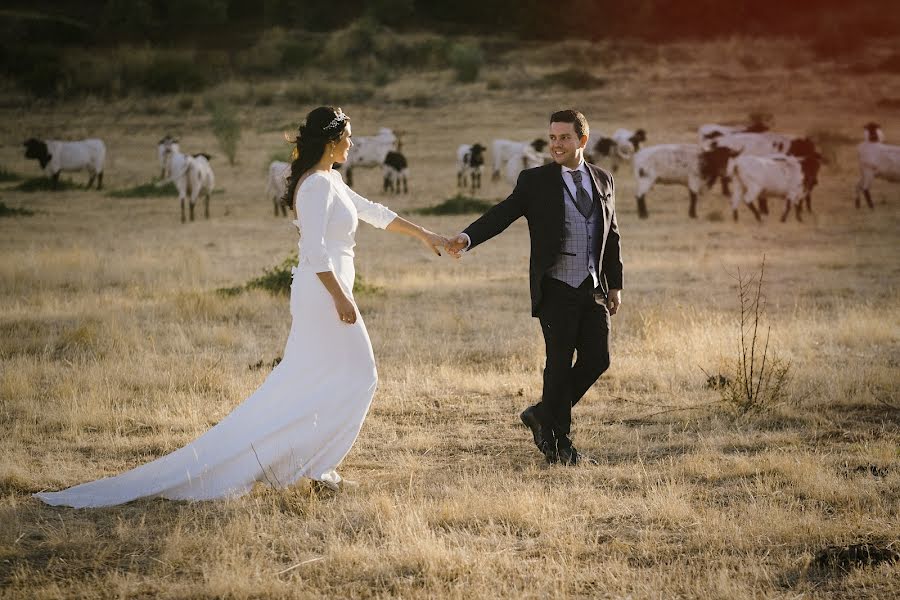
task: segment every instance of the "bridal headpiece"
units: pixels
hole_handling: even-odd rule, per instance
[[[336,110],[334,119],[327,124],[324,128],[325,132],[339,128],[342,123],[347,120],[347,116],[342,112],[341,108],[337,108]]]

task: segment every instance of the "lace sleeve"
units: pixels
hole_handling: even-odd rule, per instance
[[[334,188],[328,178],[314,173],[296,191],[296,203],[298,220],[294,221],[300,231],[298,271],[324,272],[333,270],[333,265],[328,255],[325,243],[325,234],[334,199]]]
[[[344,183],[341,177],[340,185],[344,186],[349,197],[355,206],[360,219],[372,225],[381,229],[385,229],[397,216],[397,214],[384,205],[370,201],[357,193]]]

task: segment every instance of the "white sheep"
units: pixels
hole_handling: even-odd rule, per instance
[[[274,214],[277,218],[279,211],[279,206],[283,217],[287,215],[287,208],[283,200],[287,190],[287,181],[291,174],[291,164],[283,161],[272,161],[269,166],[266,187],[266,198],[273,202]]]
[[[541,138],[537,138],[530,142],[521,142],[504,139],[496,139],[492,141],[492,158],[493,164],[492,179],[496,180],[500,179],[502,173],[506,172],[507,163],[511,160],[520,160],[523,154],[529,151],[543,158],[545,156],[544,149],[548,144],[547,140]]]
[[[638,213],[640,218],[648,218],[645,200],[646,195],[656,183],[684,185],[688,188],[690,198],[689,215],[692,219],[697,217],[696,208],[698,197],[703,191],[713,185],[716,179],[725,174],[729,158],[737,154],[726,148],[715,148],[705,151],[697,144],[663,144],[646,147],[637,152],[633,159],[634,174],[637,181],[637,196]]]
[[[504,174],[506,182],[514,186],[518,180],[519,175],[523,170],[538,167],[544,164],[547,155],[536,152],[532,146],[527,146],[518,152],[511,155],[506,162]]]
[[[741,201],[747,204],[759,222],[761,216],[753,203],[762,196],[773,196],[785,198],[786,206],[781,218],[782,223],[786,220],[791,207],[795,206],[797,221],[801,220],[801,211],[802,201],[811,191],[817,182],[820,159],[816,156],[797,157],[782,154],[778,155],[762,156],[742,154],[729,161],[727,172],[734,185],[731,204],[734,220],[737,220],[737,210]]]
[[[181,208],[181,222],[185,223],[185,201],[189,196],[189,212],[190,220],[194,221],[194,207],[200,195],[204,194],[204,215],[208,220],[210,196],[215,184],[214,174],[209,162],[210,156],[206,154],[186,155],[177,150],[171,144],[166,147],[165,154],[166,165],[165,169],[177,190]]]
[[[352,140],[353,144],[349,151],[347,160],[343,163],[342,167],[345,174],[345,180],[348,185],[353,185],[353,169],[358,166],[371,167],[381,167],[389,151],[399,150],[399,139],[390,128],[381,128],[375,136],[354,136]]]
[[[876,123],[868,123],[865,128],[865,141],[858,145],[858,155],[860,171],[860,179],[856,187],[855,203],[857,208],[861,206],[860,195],[864,196],[869,207],[874,208],[870,193],[870,188],[873,182],[877,178],[892,182],[900,182],[900,146],[883,144],[884,137],[882,131]]]
[[[26,158],[38,160],[41,167],[48,176],[52,178],[54,189],[58,184],[59,175],[63,171],[76,171],[87,170],[89,174],[89,180],[86,187],[90,188],[96,178],[98,190],[102,188],[103,174],[106,152],[105,144],[99,139],[88,139],[75,141],[42,140],[31,138],[24,142]]]

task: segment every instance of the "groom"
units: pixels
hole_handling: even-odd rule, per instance
[[[527,218],[531,241],[530,280],[532,315],[540,319],[546,350],[542,400],[521,413],[521,420],[531,429],[535,442],[549,463],[576,464],[580,456],[570,440],[571,409],[610,365],[608,346],[611,316],[620,308],[623,273],[619,234],[615,211],[614,183],[610,173],[584,161],[583,154],[589,138],[589,126],[583,114],[574,110],[564,110],[551,114],[549,128],[550,151],[554,162],[521,172],[513,192],[451,240],[448,250],[455,257],[500,233],[519,217]]]

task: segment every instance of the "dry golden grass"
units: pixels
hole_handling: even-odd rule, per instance
[[[618,203],[626,266],[625,305],[613,321],[613,366],[575,410],[574,440],[600,464],[570,468],[545,467],[516,415],[539,395],[543,342],[527,305],[527,231],[522,223],[459,262],[430,257],[414,242],[364,226],[359,233],[358,270],[384,292],[361,300],[379,364],[380,385],[370,416],[342,471],[362,487],[339,495],[317,492],[304,482],[286,491],[259,488],[246,498],[197,504],[150,500],[98,511],[49,508],[28,496],[122,471],[171,451],[214,424],[259,385],[267,373],[248,366],[279,356],[289,327],[287,300],[258,291],[225,298],[214,290],[243,283],[290,254],[297,236],[263,198],[266,160],[280,145],[280,129],[309,110],[280,96],[273,106],[245,108],[238,164],[230,169],[214,142],[200,99],[182,111],[175,98],[1,110],[3,138],[102,136],[109,146],[107,185],[115,189],[146,182],[156,173],[155,141],[168,131],[180,136],[184,150],[211,150],[221,193],[212,197],[212,219],[181,226],[175,199],[113,199],[91,190],[29,195],[0,189],[3,203],[37,210],[36,216],[0,219],[0,596],[11,598],[383,597],[886,598],[900,595],[900,566],[889,564],[844,570],[813,567],[815,554],[831,545],[900,540],[900,377],[900,305],[898,299],[899,188],[878,183],[875,212],[854,210],[855,142],[867,120],[878,119],[890,139],[900,134],[900,114],[875,111],[879,99],[900,96],[900,75],[847,76],[839,64],[807,64],[802,44],[731,39],[712,44],[671,46],[651,54],[598,45],[595,75],[609,78],[608,86],[583,94],[536,85],[542,75],[570,65],[550,62],[592,51],[576,43],[521,51],[519,62],[489,66],[478,83],[460,85],[448,71],[392,80],[366,104],[343,103],[359,135],[386,125],[402,131],[413,177],[410,197],[384,197],[378,172],[358,170],[359,191],[402,211],[435,204],[455,193],[454,155],[457,144],[543,135],[548,112],[568,104],[582,107],[597,133],[620,126],[645,127],[652,143],[692,140],[700,122],[741,120],[751,111],[772,112],[779,130],[830,132],[836,162],[825,166],[806,222],[732,223],[719,193],[703,196],[697,222],[688,220],[685,189],[658,187],[648,197],[651,220],[637,220],[630,173],[618,173]],[[765,253],[772,347],[793,365],[792,403],[740,419],[718,405],[702,371],[724,372],[737,355],[737,299],[731,273],[755,270]],[[417,217],[424,225],[450,235],[469,223],[470,216]],[[0,165],[30,175],[37,169],[12,145],[0,148]],[[218,93],[239,99],[248,95],[248,83],[225,82]],[[274,95],[316,80],[265,83]],[[500,198],[509,186],[490,183],[481,195]],[[424,97],[428,106],[404,108],[396,104]]]

